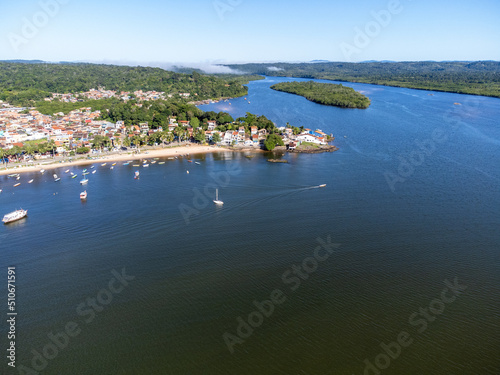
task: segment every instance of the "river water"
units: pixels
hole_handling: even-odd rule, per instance
[[[4,355],[2,373],[29,373],[27,367],[45,374],[359,374],[500,374],[498,351],[500,344],[500,212],[500,99],[346,83],[370,97],[372,105],[364,111],[317,105],[299,96],[273,91],[268,86],[289,78],[268,78],[250,83],[248,97],[199,107],[205,110],[226,111],[237,117],[249,112],[265,115],[280,126],[288,123],[334,134],[335,153],[284,155],[289,164],[267,163],[268,156],[225,152],[190,157],[199,165],[180,158],[142,168],[139,180],[132,178],[137,167],[118,163],[114,169],[96,164],[97,173],[89,175],[87,203],[79,200],[80,184],[61,169],[55,172],[63,178],[55,184],[50,173],[22,175],[19,188],[6,176],[0,176],[0,206],[3,214],[21,207],[29,210],[29,218],[0,228],[0,263],[6,279],[8,266],[16,266],[16,370],[9,369]],[[224,206],[213,205],[216,187]],[[2,325],[2,342],[7,350],[6,323]],[[82,166],[71,170],[81,174]]]

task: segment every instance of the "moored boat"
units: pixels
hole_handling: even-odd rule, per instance
[[[5,223],[3,224],[7,224],[11,222],[19,220],[27,216],[27,210],[23,210],[22,209],[11,212],[5,215],[4,216],[2,220]]]
[[[30,184],[35,180],[32,179],[27,182]]]
[[[217,205],[223,205],[224,203],[224,202],[218,199],[218,189],[216,189],[216,199],[212,201]]]
[[[140,172],[139,171],[135,171],[134,179],[138,179],[140,174]]]
[[[81,180],[80,183],[81,184],[83,185],[88,183],[88,179],[85,178]]]
[[[19,186],[21,183],[17,183],[12,186],[16,187]]]
[[[86,200],[87,198],[87,192],[85,189],[85,191],[80,193],[80,199],[82,200]]]

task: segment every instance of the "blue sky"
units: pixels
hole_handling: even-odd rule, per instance
[[[463,1],[397,0],[318,1],[288,0],[185,0],[181,1],[157,0],[132,1],[128,0],[23,0],[3,2],[0,6],[0,59],[38,59],[50,61],[80,61],[158,65],[162,63],[196,63],[200,65],[227,62],[303,61],[318,59],[336,61],[395,60],[500,60],[500,0]]]

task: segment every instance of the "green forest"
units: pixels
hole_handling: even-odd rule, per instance
[[[82,92],[103,87],[108,90],[127,91],[143,90],[164,92],[168,94],[185,93],[191,93],[190,100],[197,100],[226,97],[236,97],[246,95],[248,90],[243,84],[257,77],[233,76],[218,77],[211,75],[204,75],[197,72],[186,74],[171,72],[158,68],[105,65],[77,63],[56,64],[42,63],[33,64],[21,63],[0,62],[0,99],[19,106],[28,106],[49,96],[53,93],[73,93]]]
[[[352,88],[344,86],[341,84],[336,84],[320,83],[312,81],[306,82],[284,82],[273,85],[271,89],[299,95],[304,97],[309,100],[320,104],[340,107],[345,108],[357,108],[366,109],[370,104],[370,99],[356,91]]]
[[[314,79],[322,79],[349,82],[356,82],[418,89],[500,97],[500,62],[492,61],[462,62],[428,62],[376,62],[356,63],[334,62],[308,63],[238,64],[226,66],[248,74],[258,74],[270,76],[295,77]]]

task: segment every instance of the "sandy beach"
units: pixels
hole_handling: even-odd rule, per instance
[[[190,145],[183,146],[144,150],[139,153],[123,152],[125,153],[108,154],[101,156],[97,156],[90,158],[81,158],[69,161],[66,159],[62,160],[56,159],[52,159],[36,160],[31,163],[16,163],[18,166],[9,166],[6,170],[4,166],[0,171],[0,175],[12,174],[17,173],[36,172],[42,169],[47,170],[57,168],[61,168],[102,162],[136,160],[187,155],[228,151],[232,152],[237,150],[212,146]],[[256,149],[255,151],[260,151]]]

